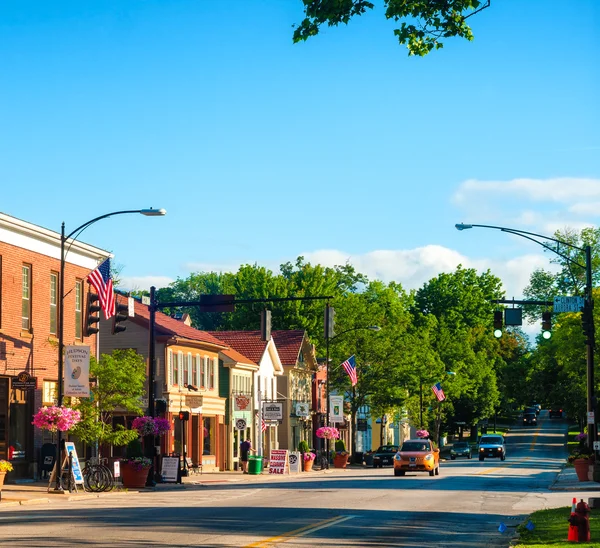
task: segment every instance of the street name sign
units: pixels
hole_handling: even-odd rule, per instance
[[[555,313],[574,312],[580,312],[584,305],[584,298],[577,296],[555,296],[553,302],[553,310]]]

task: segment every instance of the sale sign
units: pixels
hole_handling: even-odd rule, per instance
[[[272,449],[270,453],[269,470],[269,474],[281,474],[290,473],[289,462],[288,450],[280,450]]]

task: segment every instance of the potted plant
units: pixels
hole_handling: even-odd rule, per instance
[[[137,439],[130,441],[127,446],[126,457],[120,459],[120,469],[123,486],[129,488],[141,488],[145,487],[149,471],[152,464],[152,459],[143,456],[142,443]]]
[[[579,481],[581,482],[586,481],[590,481],[589,476],[590,465],[594,463],[595,458],[593,454],[583,453],[578,451],[574,451],[567,459],[569,463],[573,464]]]
[[[339,430],[334,427],[320,427],[316,432],[316,436],[320,438],[327,439],[338,439],[340,436]]]
[[[5,478],[6,474],[11,471],[13,471],[13,467],[11,463],[9,461],[0,459],[0,500],[1,498],[1,493]]]
[[[336,440],[335,445],[335,454],[333,459],[333,463],[335,468],[345,468],[347,464],[349,454],[346,450],[346,448],[344,440]]]
[[[315,458],[316,458],[316,454],[312,452],[308,451],[303,453],[303,469],[306,473],[312,470]]]
[[[45,406],[40,408],[33,418],[32,424],[38,428],[52,432],[67,432],[76,426],[82,419],[80,411],[64,406]]]

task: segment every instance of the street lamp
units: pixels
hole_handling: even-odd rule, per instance
[[[460,223],[455,225],[456,229],[463,230],[477,227],[494,229],[520,236],[540,245],[559,256],[568,262],[585,270],[586,275],[584,311],[591,320],[588,329],[586,342],[587,382],[587,402],[588,422],[591,413],[594,417],[588,437],[588,449],[593,452],[593,443],[597,440],[596,419],[594,412],[594,338],[595,330],[593,322],[593,311],[594,305],[592,291],[592,273],[591,246],[579,247],[567,242],[550,237],[530,232],[498,226]],[[557,250],[560,244],[585,253],[585,266]],[[535,238],[553,241],[558,244],[556,249]]]
[[[88,227],[98,221],[116,215],[138,213],[147,216],[163,216],[167,213],[165,209],[156,209],[151,208],[147,209],[118,211],[102,215],[84,223],[67,235],[65,235],[65,223],[63,222],[61,226],[60,255],[59,295],[58,304],[58,372],[57,403],[59,407],[62,405],[63,395],[63,379],[64,325],[64,282],[66,255],[74,242],[81,233]],[[57,470],[55,491],[63,491],[62,480],[62,463],[61,456],[62,432],[58,429],[57,438]],[[72,240],[68,248],[65,251],[65,245],[68,240]]]
[[[330,412],[329,389],[329,355],[330,341],[331,341],[349,332],[361,330],[368,330],[377,332],[381,330],[381,327],[373,325],[374,326],[363,326],[351,328],[333,336],[331,336],[327,324],[325,329],[326,349],[326,425],[330,426]],[[329,439],[327,439],[327,451],[329,455]],[[327,458],[327,463],[329,462]]]

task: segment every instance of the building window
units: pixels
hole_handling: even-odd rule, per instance
[[[215,418],[203,418],[203,455],[213,455],[214,443],[214,432]]]
[[[206,386],[206,372],[207,358],[203,356],[202,361],[200,373],[200,386],[203,388],[207,387]]]
[[[29,331],[31,330],[31,265],[23,265],[22,268],[22,329]]]
[[[192,364],[192,357],[191,353],[188,353],[185,360],[184,359],[183,368],[183,373],[182,384],[190,384],[191,382],[190,380]]]
[[[200,357],[197,353],[195,357],[194,357],[192,373],[192,383],[195,387],[199,387],[199,379],[200,361]]]
[[[177,384],[179,385],[183,385],[186,381],[184,377],[183,378],[184,361],[183,356],[183,352],[179,351],[177,357],[177,376],[178,380]]]
[[[2,301],[3,303],[2,294],[2,256],[0,256],[0,329],[2,329]]]
[[[173,383],[173,354],[171,350],[168,350],[167,357],[167,371],[166,373],[167,377],[166,382],[167,380],[167,385],[172,385]]]
[[[172,374],[171,378],[172,380],[172,384],[174,385],[178,385],[179,378],[178,371],[178,354],[174,352],[172,354],[172,369],[171,367]]]
[[[215,365],[217,360],[218,359],[214,358],[212,359],[209,365],[209,389],[214,389],[215,385]]]
[[[83,285],[83,281],[78,279],[75,285],[75,339],[82,339],[83,319]]]
[[[50,277],[50,334],[57,335],[58,329],[58,305],[57,307],[58,299],[58,274],[55,272],[51,272]]]
[[[57,399],[57,382],[51,381],[43,381],[43,402],[42,400],[43,405],[54,405]]]

